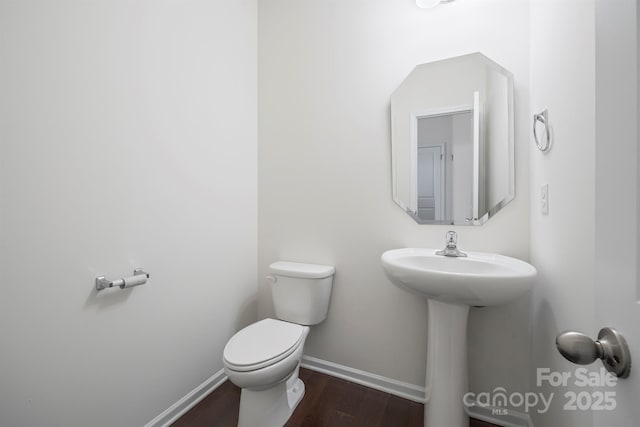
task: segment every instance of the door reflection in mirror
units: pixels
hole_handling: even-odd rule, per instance
[[[472,174],[473,168],[473,111],[468,109],[444,114],[428,115],[417,117],[416,171],[417,175],[417,215],[421,221],[443,221],[447,218],[452,218],[457,222],[473,216],[472,188],[473,178]]]

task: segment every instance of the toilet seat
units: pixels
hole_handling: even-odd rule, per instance
[[[224,349],[223,356],[226,367],[231,370],[241,372],[254,371],[274,364],[284,359],[295,352],[305,337],[305,328],[301,325],[267,318],[248,326],[236,333],[229,341]]]

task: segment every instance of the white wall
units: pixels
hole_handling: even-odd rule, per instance
[[[528,2],[523,0],[460,1],[431,10],[418,9],[413,1],[380,0],[320,1],[273,0],[259,3],[259,260],[260,304],[259,317],[273,315],[268,286],[264,278],[269,264],[277,259],[333,264],[337,270],[328,320],[311,330],[306,351],[309,355],[411,383],[424,384],[426,349],[427,302],[393,286],[384,276],[378,259],[384,250],[401,247],[443,247],[447,228],[458,231],[460,249],[492,251],[527,259],[529,254],[528,137],[529,27]],[[479,50],[515,74],[517,184],[515,200],[482,227],[419,226],[391,200],[389,97],[415,65]],[[491,391],[496,385],[525,389],[527,360],[528,304],[526,299],[510,306],[492,309],[472,309],[470,320],[471,389]]]
[[[548,368],[554,371],[573,371],[575,366],[562,358],[555,348],[555,336],[563,330],[577,330],[593,335],[598,333],[594,323],[594,287],[595,163],[595,16],[593,0],[537,0],[531,2],[531,113],[548,108],[553,140],[551,149],[545,154],[538,151],[531,139],[531,261],[538,269],[539,279],[534,290],[531,318],[532,338],[532,363],[529,374],[535,379],[536,368]],[[550,412],[546,414],[531,413],[534,418],[534,425],[547,426],[586,426],[592,423],[591,411],[563,411],[565,388],[536,388],[532,379],[532,391],[557,394]],[[540,186],[545,183],[549,184],[549,216],[540,214]]]
[[[2,0],[0,6],[0,270],[3,283],[0,301],[0,424],[4,426],[142,426],[220,369],[223,344],[238,328],[255,319],[256,267],[256,96],[256,0],[210,1],[16,1]],[[129,274],[139,265],[151,273],[149,284],[129,290],[94,291],[94,278],[101,273],[111,278]]]
[[[446,116],[441,116],[421,118],[417,119],[417,144],[418,148],[442,144],[447,146],[451,144],[452,126],[452,116],[444,115]]]

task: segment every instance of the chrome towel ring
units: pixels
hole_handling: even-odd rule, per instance
[[[548,110],[546,109],[539,114],[534,114],[533,127],[533,132],[534,138],[536,145],[540,151],[544,152],[548,150],[550,146],[550,133],[548,123]],[[542,123],[544,127],[544,144],[541,143],[539,137],[537,133],[537,126],[536,126],[538,122]]]

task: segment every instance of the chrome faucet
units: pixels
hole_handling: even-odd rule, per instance
[[[454,231],[448,231],[446,235],[447,239],[446,243],[446,247],[442,250],[436,252],[436,255],[440,255],[450,257],[467,257],[467,254],[462,252],[458,250],[457,245],[457,233]]]

